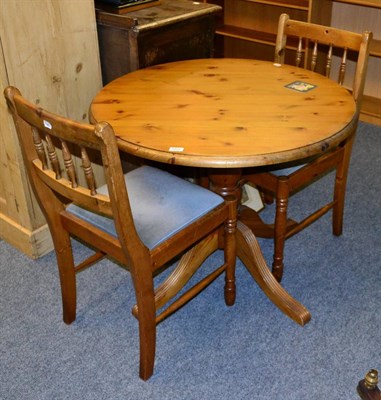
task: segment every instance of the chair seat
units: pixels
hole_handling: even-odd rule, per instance
[[[276,176],[286,176],[290,175],[295,172],[303,168],[306,164],[299,164],[301,165],[296,165],[291,167],[283,168],[276,169],[272,167],[273,168],[267,168],[266,171],[267,172]]]
[[[290,175],[295,172],[304,167],[307,164],[303,164],[295,166],[294,166],[287,168],[277,169],[273,169],[269,170],[269,173],[279,177],[282,176],[286,176]]]
[[[149,166],[142,166],[124,175],[135,225],[138,234],[143,243],[151,250],[152,249],[224,202],[222,197],[208,190],[163,171]],[[113,219],[86,210],[74,204],[67,206],[67,211],[88,222],[111,235],[117,237],[116,231]],[[108,188],[106,184],[96,191],[101,194],[108,194]]]
[[[299,164],[301,165],[297,165],[294,167],[285,168],[279,169],[273,169],[270,171],[269,172],[277,176],[285,176],[290,175],[298,170],[303,168],[306,164]]]

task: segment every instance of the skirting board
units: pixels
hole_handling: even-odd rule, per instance
[[[0,237],[7,242],[31,258],[34,259],[38,258],[48,253],[53,250],[53,244],[47,224],[33,231],[28,230],[6,216],[0,213]]]

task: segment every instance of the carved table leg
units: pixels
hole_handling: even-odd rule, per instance
[[[259,286],[269,298],[279,309],[293,320],[302,326],[310,320],[311,316],[307,309],[293,298],[278,282],[271,272],[263,256],[258,243],[252,231],[245,225],[241,222],[237,222],[237,254]],[[209,170],[210,188],[223,196],[233,195],[237,197],[238,203],[241,197],[241,189],[239,184],[241,177],[241,169],[222,169],[218,170]]]
[[[237,254],[257,283],[268,297],[283,313],[302,326],[309,322],[311,318],[309,311],[289,294],[280,284],[271,272],[263,256],[256,238],[251,230],[241,222],[237,223]]]
[[[241,198],[241,188],[239,185],[239,181],[241,177],[241,169],[227,169],[229,170],[221,169],[214,169],[208,171],[209,188],[224,197],[229,203],[229,222],[225,228],[226,236],[226,240],[229,240],[232,248],[231,241],[234,241],[234,257],[236,257],[236,239],[237,215],[237,200]],[[229,264],[234,266],[233,268],[228,268],[226,272],[225,281],[225,301],[228,306],[234,305],[236,295],[235,274],[235,264],[230,261]],[[235,210],[231,209],[235,206]]]

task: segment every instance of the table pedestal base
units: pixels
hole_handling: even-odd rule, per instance
[[[239,218],[243,223],[253,231],[256,237],[267,238],[274,238],[274,224],[268,224],[263,221],[258,213],[254,210],[248,207],[240,205],[238,214]],[[297,222],[291,219],[288,219],[286,225],[288,232],[297,225]]]
[[[265,260],[253,231],[240,220],[237,225],[237,255],[241,260],[257,283],[268,297],[283,313],[302,326],[310,320],[311,316],[308,310],[288,293],[280,284],[271,272]],[[210,169],[208,172],[210,188],[224,197],[231,195],[241,198],[241,187],[240,182],[242,175],[242,170],[238,168],[232,169]],[[266,232],[270,233],[270,226]]]
[[[309,311],[289,294],[280,284],[271,272],[263,256],[256,238],[251,230],[245,225],[239,221],[237,225],[237,254],[252,276],[263,291],[268,297],[283,313],[302,326],[309,322],[311,318]]]

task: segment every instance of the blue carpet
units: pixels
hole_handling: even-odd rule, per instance
[[[370,368],[381,370],[381,237],[380,167],[381,128],[362,123],[355,143],[348,184],[344,230],[342,237],[331,236],[331,214],[325,216],[302,233],[288,240],[286,244],[284,287],[310,310],[313,319],[304,327],[300,327],[281,313],[264,295],[241,264],[237,268],[237,302],[232,308],[224,305],[222,277],[184,308],[158,326],[157,355],[154,376],[146,383],[138,378],[138,347],[137,324],[130,311],[134,302],[130,275],[107,259],[78,275],[78,318],[71,326],[62,323],[60,293],[55,258],[52,252],[36,261],[32,261],[3,241],[0,241],[0,394],[1,400],[49,400],[56,399],[195,400],[253,399],[296,400],[357,400],[356,387],[358,382]],[[312,206],[328,195],[332,175],[328,175],[312,187],[294,196],[291,202],[291,214],[301,216],[306,205]],[[222,260],[222,255],[219,251],[209,259],[199,273],[205,274]],[[271,263],[272,241],[260,240],[265,257]],[[89,251],[77,242],[73,243],[82,256]]]

